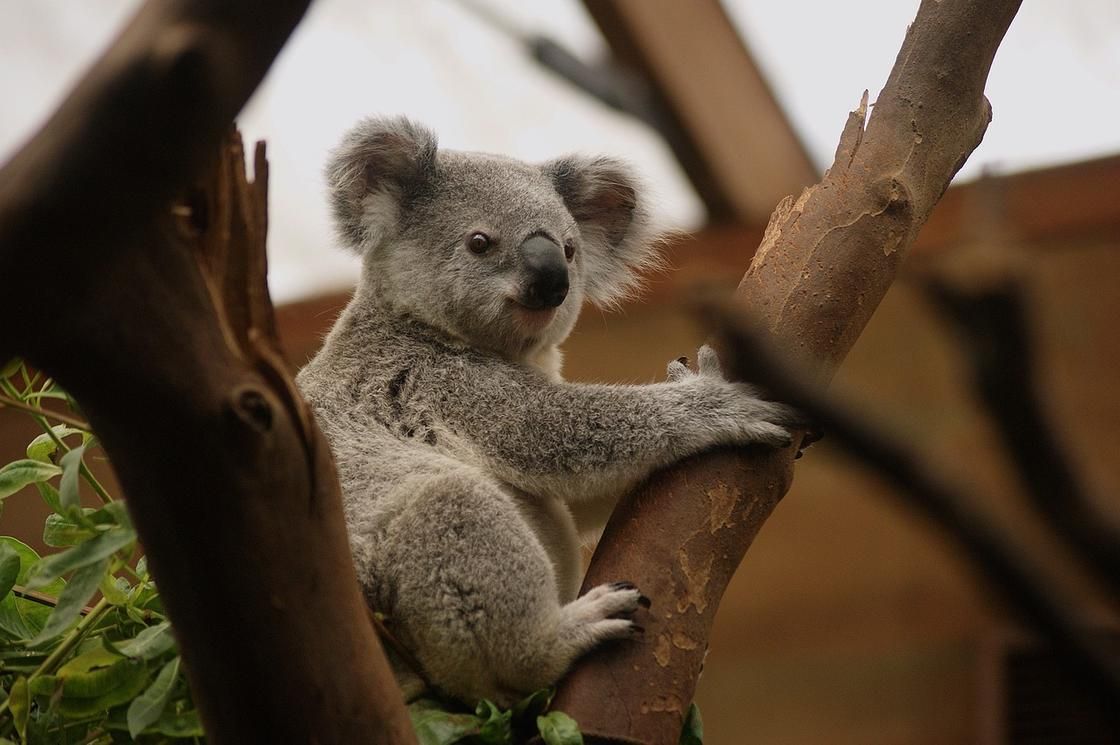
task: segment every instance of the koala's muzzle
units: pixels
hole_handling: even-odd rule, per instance
[[[550,239],[542,236],[533,236],[520,245],[520,251],[526,284],[519,302],[526,307],[535,310],[558,307],[562,304],[569,290],[569,282],[568,271],[563,249]]]

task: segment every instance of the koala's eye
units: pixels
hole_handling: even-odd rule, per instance
[[[467,248],[474,253],[479,254],[485,253],[492,245],[490,237],[485,234],[480,232],[475,232],[467,240]]]
[[[564,252],[566,260],[571,261],[574,257],[576,250],[576,246],[572,240],[567,240],[564,245]]]

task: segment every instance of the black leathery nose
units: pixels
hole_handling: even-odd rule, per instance
[[[569,290],[568,266],[564,254],[563,248],[550,239],[543,236],[533,236],[521,244],[520,250],[527,281],[521,303],[531,309],[555,308],[562,304]]]

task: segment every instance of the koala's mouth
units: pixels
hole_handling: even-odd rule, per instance
[[[548,325],[556,317],[559,307],[548,307],[536,309],[526,306],[515,300],[510,299],[509,304],[512,310],[512,315],[519,325],[531,329],[539,329]]]

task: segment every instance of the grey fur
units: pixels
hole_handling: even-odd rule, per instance
[[[650,385],[588,385],[563,382],[557,345],[569,334],[584,300],[610,305],[635,287],[638,274],[655,261],[641,188],[625,166],[611,159],[564,158],[540,167],[494,155],[437,150],[433,134],[403,119],[369,119],[346,136],[327,169],[340,236],[365,259],[359,288],[319,352],[296,379],[319,417],[338,464],[353,555],[366,596],[443,692],[471,701],[485,696],[503,703],[556,681],[575,659],[606,639],[632,637],[640,593],[628,584],[603,585],[578,598],[580,535],[599,529],[618,497],[660,467],[719,444],[788,444],[792,412],[722,378],[713,352],[701,349],[698,374],[671,362],[668,382]],[[547,236],[560,252],[571,241],[567,295],[555,310],[527,311],[518,301],[531,281],[518,248],[533,235]],[[491,246],[481,254],[468,249],[471,234],[489,234]]]

